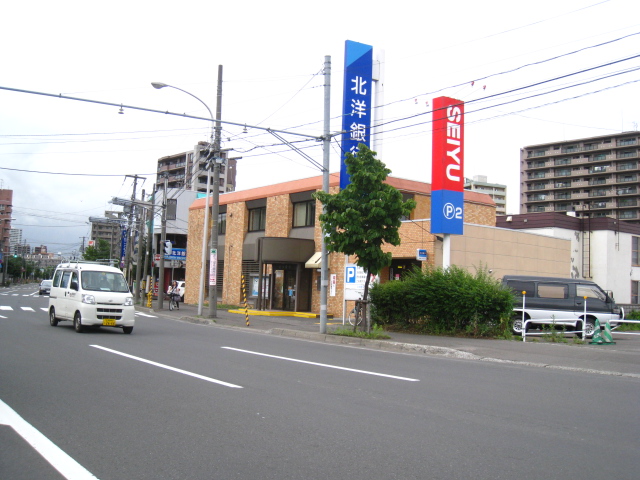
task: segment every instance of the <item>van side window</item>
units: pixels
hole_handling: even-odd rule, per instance
[[[599,289],[592,285],[577,285],[577,296],[580,298],[586,297],[590,298],[594,298],[598,299],[602,301],[606,301],[606,297],[604,293]]]
[[[64,271],[62,277],[62,279],[60,283],[60,287],[63,288],[68,288],[69,283],[69,279],[71,275],[71,271]]]
[[[508,280],[507,284],[518,296],[522,295],[522,292],[525,291],[527,292],[526,296],[533,296],[535,291],[535,286],[534,282],[524,281]]]
[[[62,272],[61,270],[57,270],[55,273],[53,281],[53,287],[59,287],[60,285],[60,281],[62,277]]]
[[[78,276],[78,272],[75,271],[72,273],[70,287],[75,284],[75,285],[76,290],[79,286]]]
[[[538,283],[538,289],[537,296],[541,298],[566,299],[568,298],[568,284],[548,283]]]

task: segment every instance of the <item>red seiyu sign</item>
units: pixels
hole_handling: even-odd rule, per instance
[[[463,191],[464,183],[464,105],[462,101],[447,97],[438,97],[433,100],[434,112],[433,116],[432,173],[432,190]]]
[[[459,100],[447,97],[437,97],[433,102],[432,173],[431,218],[431,233],[463,234],[464,215],[464,104]]]

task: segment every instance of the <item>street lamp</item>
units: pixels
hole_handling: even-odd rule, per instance
[[[214,137],[214,131],[215,119],[210,109],[205,102],[196,96],[189,92],[180,88],[160,82],[152,82],[151,85],[156,89],[161,89],[167,87],[175,89],[187,94],[194,98],[204,105],[210,115],[212,121],[212,125],[210,143],[210,149],[206,164],[207,174],[207,179],[205,207],[205,215],[203,228],[202,251],[199,294],[198,311],[198,315],[202,315],[204,298],[204,281],[206,258],[207,230],[208,221],[209,199],[209,191],[211,179],[211,174],[209,166],[209,159],[211,155],[211,148],[213,147]],[[165,199],[167,194],[165,189]]]

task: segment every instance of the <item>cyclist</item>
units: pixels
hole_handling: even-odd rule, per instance
[[[169,296],[170,300],[171,301],[175,302],[176,308],[179,309],[180,294],[178,290],[178,288],[177,281],[174,280],[171,285],[168,291]]]

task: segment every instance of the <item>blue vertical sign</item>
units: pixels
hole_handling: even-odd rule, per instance
[[[360,143],[370,146],[370,132],[372,112],[371,100],[372,96],[372,82],[373,50],[371,46],[348,40],[345,43],[345,70],[343,96],[342,151],[340,174],[340,188],[344,189],[350,182],[345,163],[345,153],[348,152],[356,155]]]

